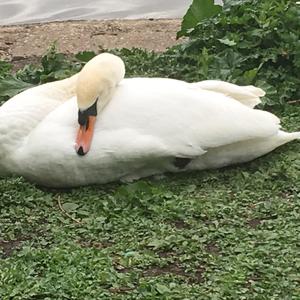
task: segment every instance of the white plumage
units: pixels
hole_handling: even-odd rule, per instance
[[[77,79],[76,75],[68,79],[44,85],[30,89],[10,99],[0,109],[0,175],[17,174],[43,185],[57,187],[77,186],[98,183],[104,183],[117,180],[131,180],[155,174],[214,168],[248,161],[265,154],[285,143],[300,137],[300,132],[286,133],[280,130],[279,119],[271,113],[251,108],[260,102],[259,98],[265,94],[262,90],[251,86],[242,87],[219,81],[205,81],[197,83],[187,83],[179,80],[156,78],[141,78],[123,79],[115,89],[112,98],[98,116],[92,145],[89,153],[81,158],[74,150],[74,142],[78,125],[77,120],[78,107],[75,94]],[[175,161],[187,157],[183,166],[179,166]]]

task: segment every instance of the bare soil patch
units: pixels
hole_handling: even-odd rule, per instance
[[[188,282],[193,283],[200,283],[204,281],[203,274],[204,276],[205,269],[202,267],[198,267],[195,273],[196,274],[187,273],[181,265],[174,263],[163,267],[153,266],[144,271],[143,274],[144,277],[154,277],[164,275],[169,275],[167,274],[180,276],[186,278]]]
[[[0,258],[6,258],[12,255],[13,251],[16,249],[18,249],[23,241],[24,240],[18,239],[20,240],[16,240],[6,241],[0,240],[0,248],[2,251],[3,252]]]
[[[7,26],[0,26],[0,59],[4,59],[22,65],[24,60],[28,63],[35,62],[37,58],[44,54],[51,43],[57,42],[59,51],[66,54],[71,54],[86,50],[91,50],[97,52],[102,49],[119,48],[132,48],[134,47],[157,51],[163,51],[179,42],[176,38],[176,32],[180,29],[181,19],[142,19],[140,20],[113,20],[91,21],[69,21]]]

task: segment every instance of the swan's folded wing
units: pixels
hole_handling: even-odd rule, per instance
[[[141,78],[125,79],[116,92],[115,96],[98,120],[98,126],[110,130],[129,128],[136,130],[143,136],[154,136],[158,138],[171,149],[177,149],[177,153],[189,155],[190,151],[200,153],[204,150],[254,138],[262,138],[271,136],[277,133],[280,127],[278,118],[270,113],[253,109],[221,93],[195,88],[190,88],[190,84],[176,80]]]
[[[178,140],[164,140],[157,136],[141,134],[138,130],[132,129],[117,129],[112,132],[108,131],[107,132],[103,131],[97,133],[94,141],[94,152],[103,153],[110,153],[114,160],[120,161],[133,161],[139,159],[151,159],[172,157],[191,158],[199,156],[207,152],[200,147],[184,141],[178,144]]]

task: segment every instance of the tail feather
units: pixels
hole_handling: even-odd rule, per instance
[[[218,147],[208,149],[206,153],[193,160],[188,166],[188,169],[193,170],[197,170],[213,168],[218,168],[234,164],[246,162],[252,160],[268,153],[272,151],[278,147],[296,139],[300,139],[300,132],[288,133],[280,130],[277,134],[267,137],[263,138],[259,138],[242,141]]]
[[[280,130],[278,134],[278,137],[285,143],[289,142],[293,140],[300,139],[300,131],[298,132],[296,132],[288,133]]]
[[[190,84],[194,88],[198,88],[211,91],[218,92],[230,97],[251,108],[255,107],[257,104],[261,103],[260,97],[264,96],[265,92],[261,89],[253,86],[240,86],[230,83],[222,81],[216,80],[207,80],[199,82]]]
[[[250,85],[249,86],[245,86],[241,88],[247,89],[246,90],[254,95],[258,96],[256,97],[261,97],[265,96],[266,92],[265,94],[265,91],[260,88]]]

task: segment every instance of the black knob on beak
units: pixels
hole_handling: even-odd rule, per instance
[[[88,125],[88,117],[91,116],[97,116],[97,105],[98,97],[94,104],[85,110],[81,111],[80,109],[78,112],[78,122],[81,126]]]

